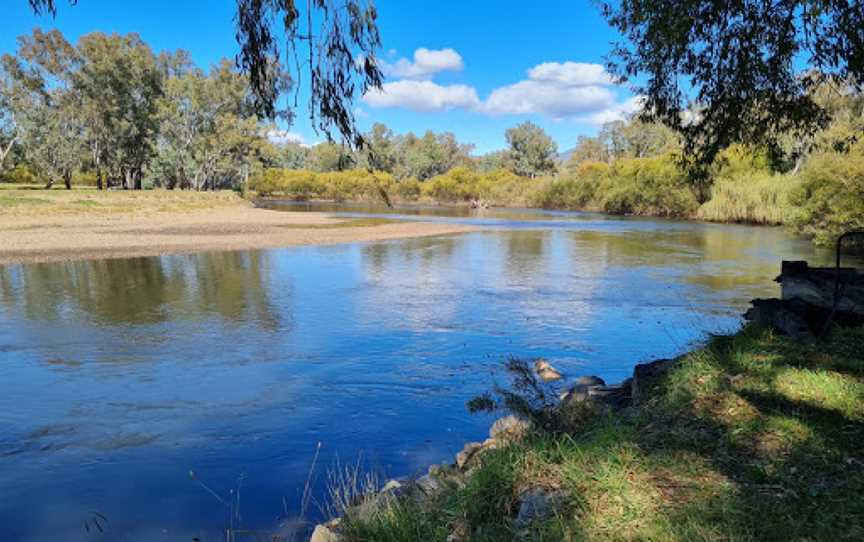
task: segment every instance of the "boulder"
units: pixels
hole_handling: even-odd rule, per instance
[[[520,504],[516,522],[517,528],[525,528],[535,521],[545,519],[559,512],[564,504],[568,496],[566,492],[558,490],[551,491],[544,489],[533,489],[525,492],[520,496]]]
[[[577,379],[576,382],[577,385],[588,386],[605,386],[606,382],[601,378],[593,375],[587,376],[582,376]]]
[[[589,397],[590,388],[584,385],[576,384],[561,396],[561,405],[564,406],[571,403],[588,401]]]
[[[489,433],[490,438],[500,442],[513,441],[517,441],[523,438],[531,429],[531,422],[515,415],[511,414],[495,421],[491,427]]]
[[[483,449],[483,444],[478,442],[468,442],[456,456],[456,464],[459,469],[464,469],[468,463],[477,453]]]
[[[538,359],[535,363],[534,368],[535,372],[541,380],[547,382],[559,380],[562,378],[562,374],[556,369],[549,364],[549,362],[543,359]]]
[[[336,531],[323,524],[318,524],[315,528],[310,538],[310,542],[339,542],[343,539]]]

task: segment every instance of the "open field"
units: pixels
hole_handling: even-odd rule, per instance
[[[331,217],[324,213],[290,213],[258,209],[231,192],[108,191],[78,190],[64,191],[0,190],[0,264],[24,263],[146,256],[195,252],[273,248],[296,245],[333,244],[449,234],[469,231],[471,227],[415,222],[395,222],[377,219],[344,220]]]

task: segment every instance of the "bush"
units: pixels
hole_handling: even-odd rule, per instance
[[[19,184],[38,184],[41,182],[26,165],[16,165],[15,167],[0,174],[0,182]]]
[[[791,204],[797,207],[791,218],[791,223],[798,232],[812,237],[817,244],[830,244],[842,233],[849,230],[864,227],[864,144],[859,143],[846,154],[826,153],[811,157],[799,174],[801,178],[801,185],[791,193]]]
[[[698,218],[711,221],[752,223],[778,225],[787,223],[791,219],[792,211],[791,196],[800,185],[800,179],[792,176],[772,174],[765,171],[752,171],[745,173],[740,173],[734,177],[726,177],[716,180],[712,189],[711,199],[700,207],[697,213]]]
[[[629,214],[655,216],[680,217],[692,216],[698,207],[697,199],[688,186],[686,175],[678,166],[672,154],[648,158],[622,159],[615,162],[603,180],[598,184],[599,206],[603,211],[614,214]]]
[[[377,172],[371,173],[364,170],[355,170],[321,173],[303,170],[275,169],[266,170],[251,178],[248,184],[248,189],[256,192],[263,197],[276,195],[301,201],[315,198],[330,199],[336,201],[378,199],[386,199],[388,193],[394,186],[393,176],[388,173]]]
[[[394,195],[400,199],[410,201],[416,201],[421,196],[421,184],[416,178],[406,178],[394,183],[393,189]]]

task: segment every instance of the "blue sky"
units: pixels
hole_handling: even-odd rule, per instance
[[[618,117],[635,105],[629,91],[611,84],[601,66],[616,36],[590,1],[547,1],[538,6],[526,1],[495,1],[435,2],[404,0],[377,0],[387,78],[385,93],[367,96],[356,103],[364,128],[379,120],[397,132],[452,131],[462,141],[474,144],[478,153],[504,148],[504,129],[530,119],[548,131],[562,150],[572,147],[580,134],[595,134],[601,121]],[[204,67],[237,53],[233,22],[235,0],[151,0],[147,2],[118,2],[114,0],[81,0],[72,8],[61,1],[58,18],[33,16],[26,0],[4,0],[4,14],[0,29],[0,52],[15,51],[15,37],[39,26],[45,29],[57,27],[72,41],[93,30],[139,33],[155,50],[184,48],[190,51],[195,62]],[[303,105],[291,130],[310,144],[320,140],[306,120]]]

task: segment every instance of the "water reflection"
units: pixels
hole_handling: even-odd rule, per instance
[[[734,328],[749,297],[776,293],[775,277],[781,258],[820,261],[825,256],[776,229],[600,218],[592,215],[543,214],[518,212],[479,218],[494,227],[467,235],[336,246],[7,267],[0,269],[0,518],[11,540],[175,540],[217,537],[224,518],[219,503],[187,479],[192,468],[223,495],[244,472],[246,492],[255,502],[242,510],[246,526],[267,529],[286,517],[296,513],[312,452],[322,442],[322,468],[363,455],[386,475],[407,475],[451,456],[467,440],[482,438],[490,420],[467,415],[463,403],[496,380],[500,360],[508,354],[546,357],[570,375],[593,373],[612,381],[626,378],[635,362],[678,353],[709,332]],[[80,531],[81,520],[95,509],[109,517],[111,531],[103,536]],[[323,474],[314,485],[319,498],[325,493]]]
[[[260,325],[274,329],[279,325],[277,313],[272,308],[266,291],[267,253],[225,252],[155,258],[138,258],[0,267],[0,301],[10,318],[21,317],[31,320],[61,320],[71,312],[90,319],[95,325],[130,325],[163,323],[172,319],[199,319],[216,316],[227,322],[255,321]]]

